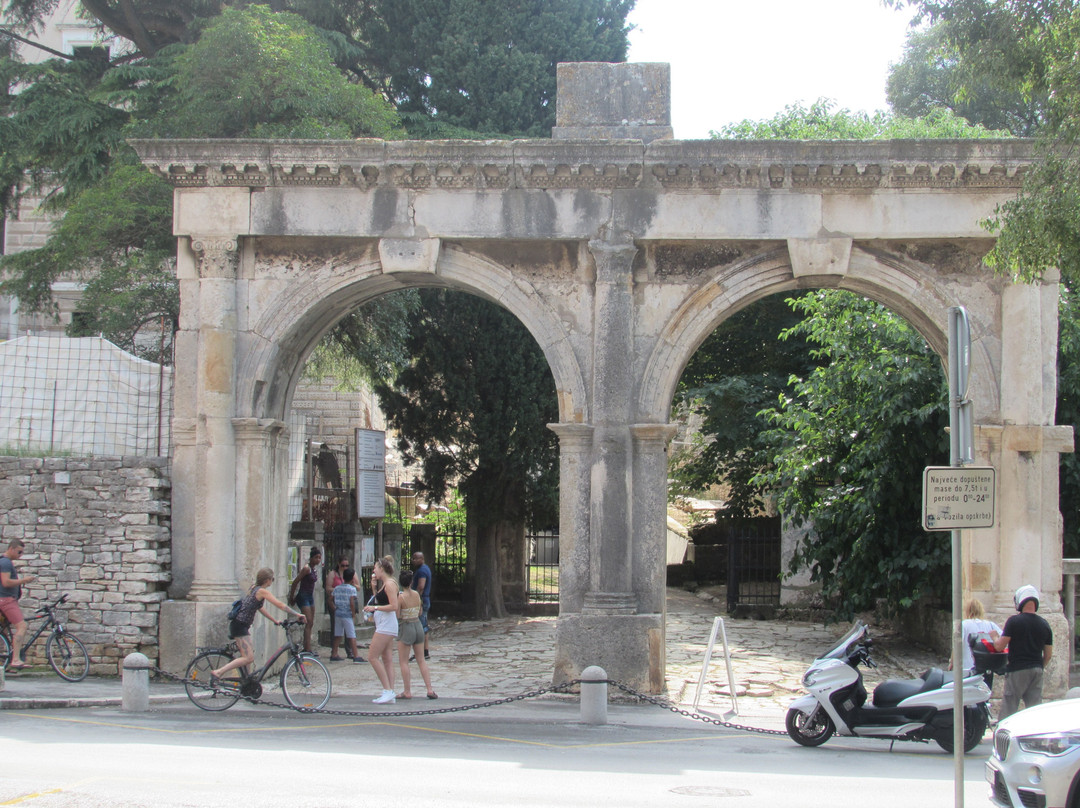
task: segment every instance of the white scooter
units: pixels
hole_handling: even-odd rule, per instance
[[[940,669],[932,668],[914,680],[888,680],[878,685],[869,704],[858,664],[877,667],[870,655],[871,641],[865,624],[857,623],[832,651],[812,663],[802,680],[810,694],[798,699],[791,705],[786,718],[786,730],[793,740],[804,746],[820,746],[833,735],[927,742],[933,740],[947,752],[953,752],[953,723],[954,689],[952,678]],[[989,723],[988,703],[991,693],[980,674],[963,679],[964,731],[964,752],[970,752],[980,743]]]

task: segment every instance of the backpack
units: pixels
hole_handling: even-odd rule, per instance
[[[234,601],[227,615],[227,619],[231,621],[236,620],[240,612],[243,600],[239,599]]]

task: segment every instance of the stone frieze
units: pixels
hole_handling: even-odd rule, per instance
[[[145,164],[176,187],[221,186],[346,186],[365,190],[381,186],[412,190],[493,190],[520,189],[610,191],[635,187],[665,191],[721,192],[734,189],[806,191],[898,189],[1018,189],[1035,156],[1031,142],[1018,139],[963,141],[657,141],[646,145],[639,141],[266,141],[246,140],[131,141]]]

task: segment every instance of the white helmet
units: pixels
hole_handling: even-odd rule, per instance
[[[1040,601],[1039,591],[1033,585],[1024,585],[1017,589],[1014,595],[1014,604],[1017,611],[1022,611],[1025,602],[1034,599],[1037,611]]]

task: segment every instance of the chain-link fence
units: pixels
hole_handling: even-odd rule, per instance
[[[172,368],[147,361],[127,353],[103,338],[71,338],[60,336],[28,336],[0,343],[0,453],[11,455],[27,454],[88,456],[117,455],[140,456],[166,456],[170,455],[173,387]]]

